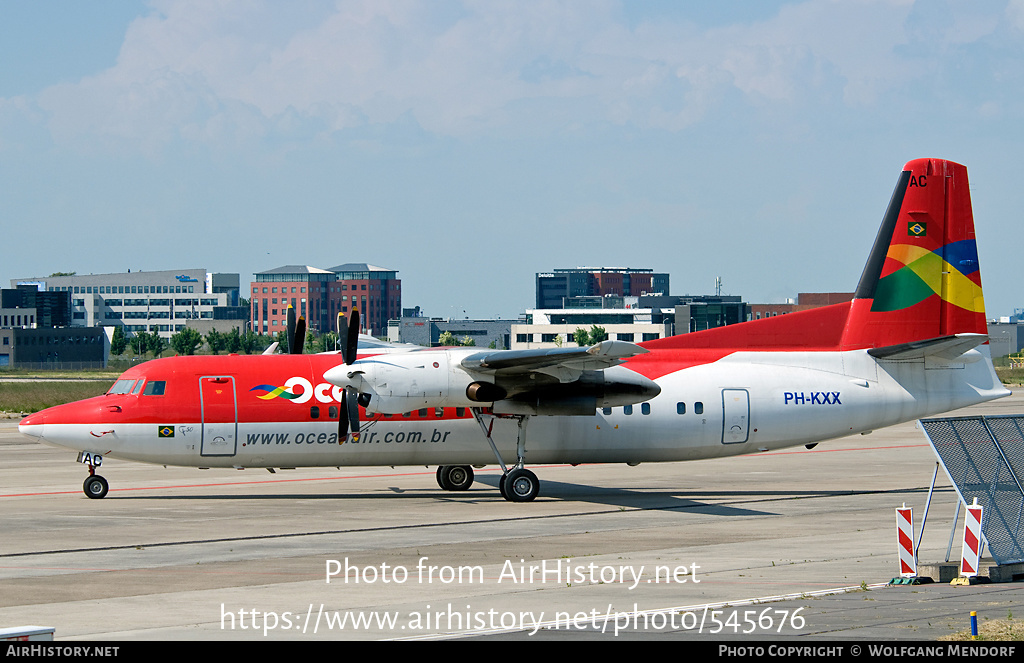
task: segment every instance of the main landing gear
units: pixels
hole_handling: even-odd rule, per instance
[[[526,427],[529,419],[529,415],[508,415],[507,418],[516,419],[518,428],[517,437],[517,458],[515,466],[511,470],[506,467],[491,437],[494,422],[499,415],[489,414],[491,418],[490,425],[485,424],[483,419],[484,413],[480,408],[471,408],[472,413],[484,434],[503,472],[502,476],[499,480],[499,491],[506,500],[513,502],[526,502],[534,500],[539,493],[540,483],[536,475],[525,467],[525,455]]]
[[[517,462],[511,469],[506,466],[493,441],[491,434],[494,421],[500,417],[491,413],[486,413],[490,418],[489,424],[484,422],[485,413],[479,408],[470,408],[475,419],[480,426],[503,472],[499,480],[499,490],[502,497],[511,502],[526,502],[534,500],[539,493],[540,483],[536,475],[525,467],[525,432],[528,419],[528,415],[508,415],[503,418],[516,419],[518,425],[517,444]],[[443,465],[437,468],[436,478],[438,485],[446,491],[466,491],[472,485],[474,478],[473,468],[467,465]]]
[[[474,472],[471,466],[465,465],[443,465],[438,467],[436,475],[437,482],[440,487],[447,491],[465,491],[469,489],[474,481]]]

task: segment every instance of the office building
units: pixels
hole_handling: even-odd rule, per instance
[[[658,294],[667,295],[669,291],[669,275],[665,273],[655,273],[650,269],[616,268],[576,268],[572,269],[556,269],[550,272],[536,273],[536,309],[558,309],[571,307],[565,300],[571,298],[582,297],[629,296],[636,297]]]
[[[290,304],[295,310],[297,316],[305,316],[308,328],[317,334],[335,330],[337,314],[344,313],[347,317],[353,308],[359,308],[362,329],[371,335],[384,336],[388,328],[388,320],[401,317],[401,282],[397,277],[397,271],[363,263],[349,263],[326,269],[302,265],[288,265],[255,274],[255,280],[251,284],[251,318],[255,331],[264,334],[274,334],[287,329],[287,309]]]
[[[215,274],[202,269],[139,271],[112,274],[66,275],[12,280],[12,286],[32,286],[42,293],[58,293],[71,299],[71,327],[121,326],[128,333],[143,331],[157,333],[166,339],[183,328],[188,320],[214,319],[231,313],[228,309],[233,289],[236,306],[239,279],[237,274]],[[247,319],[247,310],[243,309],[240,316]]]

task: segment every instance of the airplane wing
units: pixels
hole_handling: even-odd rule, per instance
[[[470,355],[462,360],[461,366],[469,371],[503,377],[521,376],[530,373],[542,373],[556,378],[562,383],[574,381],[585,371],[602,370],[622,363],[627,358],[649,352],[638,345],[624,341],[606,341],[589,347],[483,352]]]

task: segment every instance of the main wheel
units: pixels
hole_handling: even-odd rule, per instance
[[[506,499],[513,502],[525,502],[534,500],[539,493],[539,481],[535,474],[524,468],[517,468],[510,471],[504,478],[503,487],[504,489],[503,494]]]
[[[464,491],[469,489],[474,481],[474,473],[472,467],[465,465],[446,465],[439,468],[437,476],[439,485],[445,490],[450,491]]]
[[[86,496],[92,499],[101,499],[105,497],[108,491],[108,483],[101,475],[93,475],[86,478],[83,484],[83,489]]]

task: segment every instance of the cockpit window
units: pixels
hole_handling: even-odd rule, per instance
[[[143,395],[164,395],[165,385],[165,381],[150,381],[146,383]]]
[[[107,394],[126,394],[130,393],[132,387],[136,381],[128,379],[118,379],[108,391]]]
[[[137,395],[140,391],[145,383],[145,379],[140,379],[131,391],[131,395]]]

